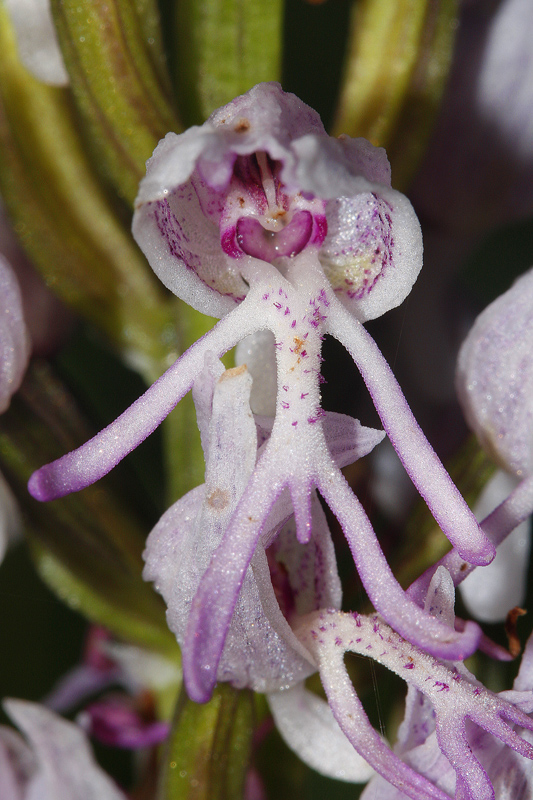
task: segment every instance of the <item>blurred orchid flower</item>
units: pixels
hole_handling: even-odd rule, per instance
[[[351,354],[368,387],[386,431],[406,469],[447,537],[472,564],[489,563],[495,551],[419,428],[390,369],[362,324],[404,301],[421,267],[421,229],[407,198],[390,188],[389,166],[384,151],[363,140],[328,138],[317,114],[277,84],[261,84],[213,114],[203,126],[163,139],[149,162],[136,204],[133,232],[153,268],[169,289],[201,312],[224,317],[211,332],[194,344],[130,409],[84,446],[34,473],[28,486],[35,499],[50,500],[81,489],[104,475],[153,430],[192,386],[202,369],[206,352],[220,356],[251,333],[267,329],[275,336],[277,373],[276,413],[271,435],[249,478],[221,542],[201,580],[191,612],[186,658],[205,667],[193,697],[205,701],[210,695],[239,591],[277,498],[290,491],[299,543],[308,543],[313,529],[312,499],[315,486],[341,523],[363,582],[373,604],[399,633],[439,656],[457,659],[476,649],[480,629],[470,623],[464,632],[454,632],[407,599],[386,563],[369,520],[330,455],[322,423],[324,413],[320,406],[321,341],[327,332],[339,340]]]
[[[34,703],[12,699],[4,701],[4,709],[26,736],[27,742],[9,727],[0,726],[0,797],[12,800],[29,800],[37,797],[41,800],[126,800],[126,797],[96,763],[85,735],[80,727],[63,719],[44,707]]]
[[[395,751],[402,761],[432,782],[438,794],[430,796],[446,798],[450,796],[463,800],[529,800],[533,791],[533,764],[531,758],[533,739],[533,720],[530,715],[533,710],[533,637],[530,637],[523,656],[520,671],[513,690],[494,695],[486,691],[461,663],[449,667],[456,672],[452,689],[467,688],[469,697],[462,700],[446,697],[451,706],[447,715],[441,716],[439,706],[413,683],[408,689],[405,717],[400,727]],[[370,782],[362,794],[362,800],[404,800],[416,796],[399,785],[393,786],[378,774]],[[450,744],[456,723],[463,716],[461,735],[454,748]],[[521,730],[512,730],[503,720],[513,723]],[[453,586],[448,578],[449,587],[453,593]],[[442,566],[435,576],[442,575]],[[465,718],[471,720],[465,727]]]
[[[5,5],[11,17],[16,33],[20,58],[25,67],[39,80],[50,85],[63,86],[69,84],[69,78],[58,43],[51,10],[50,0],[4,0]]]
[[[510,488],[505,497],[481,522],[481,527],[497,547],[533,513],[533,269],[514,282],[511,288],[492,303],[480,314],[462,346],[457,367],[456,388],[466,419],[487,452],[509,477],[505,484]],[[513,583],[520,588],[524,585],[523,570],[527,568],[527,560],[521,559],[522,573],[517,581],[515,571],[517,559],[511,559],[508,569],[500,562],[508,560],[515,548],[511,546],[511,551],[501,557],[496,576],[504,567],[510,581],[491,582],[491,609],[478,609],[493,618],[499,608],[503,617],[509,609],[504,606],[509,591],[504,584]],[[455,547],[439,563],[449,570],[457,587],[474,569],[474,565],[461,557]],[[438,565],[434,565],[409,588],[408,592],[418,603],[422,603],[429,581]],[[524,527],[517,532],[518,538],[526,536]]]
[[[476,235],[498,225],[529,218],[533,210],[533,122],[531,112],[533,97],[533,54],[530,44],[533,33],[533,7],[529,0],[504,0],[498,3],[471,2],[462,4],[456,51],[446,93],[422,169],[413,189],[416,208],[439,229],[447,229],[457,236],[461,234]]]
[[[59,680],[50,693],[42,702],[48,708],[59,713],[69,712],[83,705],[76,718],[77,723],[90,735],[106,744],[127,749],[137,749],[151,746],[164,740],[168,734],[170,724],[156,719],[152,691],[176,689],[181,681],[181,672],[176,665],[161,655],[133,646],[113,641],[108,631],[98,626],[90,626],[82,661]],[[115,689],[112,693],[100,694],[111,688]]]
[[[493,508],[520,486],[523,506],[521,517],[525,518],[499,549],[495,560],[487,570],[475,570],[469,580],[471,584],[465,595],[472,611],[482,619],[503,619],[511,607],[523,603],[529,548],[529,516],[533,510],[533,270],[529,270],[507,291],[480,314],[461,348],[457,366],[456,387],[466,419],[484,448],[502,470],[487,487],[484,502],[491,502]],[[501,485],[506,497],[493,497]],[[477,590],[481,581],[486,589],[481,594]]]

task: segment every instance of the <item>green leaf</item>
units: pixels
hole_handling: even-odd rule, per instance
[[[179,107],[186,126],[202,123],[211,112],[262,81],[279,80],[281,67],[283,0],[272,0],[267,5],[261,0],[201,0],[179,0],[175,5],[176,79]]]
[[[138,190],[138,185],[145,172],[145,164],[160,139],[172,130],[178,132],[182,128],[173,109],[161,38],[156,0],[78,0],[52,0],[52,10],[65,63],[70,76],[76,104],[87,127],[87,140],[101,174],[112,183],[119,196],[132,206]]]
[[[208,703],[200,705],[189,700],[184,690],[179,699],[172,731],[168,741],[167,751],[163,760],[161,780],[156,800],[238,800],[243,797],[244,783],[250,759],[254,712],[253,695],[249,690],[238,691],[227,684],[221,684],[215,688],[212,699]]]
[[[120,350],[142,367],[145,377],[152,379],[160,374],[162,362],[170,351],[177,352],[173,315],[157,280],[117,215],[96,176],[84,150],[69,92],[42,84],[27,72],[18,59],[13,32],[5,8],[0,4],[0,191],[22,245],[51,288],[71,307],[103,331]]]
[[[26,486],[28,478],[35,469],[76,446],[88,436],[87,427],[68,392],[54,377],[46,363],[32,363],[22,386],[7,412],[0,417],[0,464],[23,509],[28,534],[36,546],[37,564],[43,577],[62,598],[90,619],[105,625],[122,638],[177,657],[177,644],[166,624],[163,603],[151,586],[142,580],[144,532],[124,504],[118,500],[110,490],[108,481],[52,503],[39,503],[29,496]]]
[[[457,24],[457,0],[359,0],[354,3],[343,82],[333,129],[334,135],[345,134],[365,137],[375,144],[386,148],[392,167],[393,184],[400,189],[407,185],[423,154],[440,101],[451,62]]]

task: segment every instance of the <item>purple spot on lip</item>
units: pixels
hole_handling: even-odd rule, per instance
[[[301,210],[295,212],[290,222],[283,228],[278,231],[273,231],[265,229],[256,217],[242,217],[237,221],[236,232],[236,240],[242,251],[250,256],[272,263],[277,257],[293,257],[302,251],[309,242],[313,229],[313,218],[310,212]]]

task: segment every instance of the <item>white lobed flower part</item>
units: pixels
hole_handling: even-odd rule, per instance
[[[486,450],[502,468],[522,478],[533,474],[533,268],[519,278],[510,289],[494,301],[480,314],[462,346],[458,357],[456,387],[467,421]]]
[[[381,776],[373,779],[363,794],[364,800],[394,800],[407,797],[413,800],[449,800],[451,794],[457,800],[495,800],[491,776],[498,770],[486,762],[483,751],[490,747],[512,760],[514,754],[533,760],[533,748],[528,731],[533,731],[533,721],[523,709],[525,698],[528,702],[527,711],[532,708],[531,691],[521,698],[514,693],[494,694],[483,687],[460,662],[454,663],[440,661],[406,641],[394,631],[377,615],[366,616],[329,610],[310,615],[296,630],[297,635],[315,657],[329,704],[341,728],[357,750]],[[402,677],[409,685],[405,718],[400,729],[397,751],[393,754],[370,724],[353,688],[344,664],[344,654],[349,651],[371,658]],[[431,582],[426,607],[433,613],[453,620],[453,584],[445,569],[440,568]],[[514,725],[527,729],[525,737],[513,729]],[[431,752],[422,750],[431,741]],[[498,800],[512,797],[498,794]],[[504,750],[501,743],[515,752]],[[500,741],[493,745],[493,737]]]
[[[206,700],[210,695],[239,592],[276,500],[284,493],[290,493],[299,543],[308,543],[313,530],[312,497],[316,487],[339,520],[372,604],[399,633],[440,657],[458,659],[474,651],[480,631],[471,623],[463,632],[453,631],[407,598],[386,563],[369,520],[330,455],[324,431],[320,395],[321,346],[325,334],[331,334],[349,350],[370,391],[385,430],[409,474],[451,543],[473,564],[489,563],[495,552],[419,428],[387,363],[361,323],[399,304],[407,296],[421,266],[421,229],[407,198],[392,189],[385,153],[362,140],[328,138],[317,113],[275,84],[261,84],[213,114],[205,124],[177,136],[171,133],[157,146],[140,189],[132,231],[154,270],[171,290],[200,311],[223,317],[211,332],[194,344],[155,384],[118,419],[81,448],[34,473],[28,488],[36,499],[49,500],[80,489],[104,475],[153,430],[191,388],[202,369],[207,351],[220,356],[255,331],[270,330],[275,339],[277,374],[276,412],[271,434],[250,475],[218,547],[204,573],[191,608],[183,653],[190,666],[188,685],[193,699]]]
[[[6,800],[99,800],[127,800],[125,796],[99,766],[93,757],[88,740],[79,726],[63,719],[43,706],[25,701],[10,699],[3,702],[5,710],[27,738],[27,742],[10,728],[0,725],[0,797]]]

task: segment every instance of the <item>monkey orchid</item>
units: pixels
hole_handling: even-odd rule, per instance
[[[210,696],[240,590],[272,509],[279,497],[290,494],[298,541],[305,545],[312,537],[314,488],[322,495],[343,528],[360,575],[373,605],[398,633],[437,656],[450,659],[463,658],[477,647],[479,628],[470,622],[463,632],[454,631],[409,600],[391,573],[367,516],[333,460],[327,444],[320,401],[321,344],[325,333],[336,337],[351,354],[371,394],[385,430],[409,474],[449,540],[469,563],[486,564],[494,557],[494,550],[419,428],[387,363],[362,324],[404,301],[422,265],[421,229],[407,198],[390,188],[390,173],[385,153],[364,140],[328,137],[316,112],[275,84],[261,84],[213,114],[203,126],[190,129],[181,135],[168,134],[151,157],[137,200],[132,232],[165,286],[199,311],[223,318],[209,333],[197,342],[118,419],[81,448],[38,470],[29,481],[34,498],[48,501],[80,489],[103,476],[155,429],[193,384],[202,370],[208,350],[219,356],[256,331],[269,329],[275,338],[277,373],[276,411],[271,434],[250,475],[218,547],[204,573],[192,603],[183,649],[191,696],[201,702]]]

